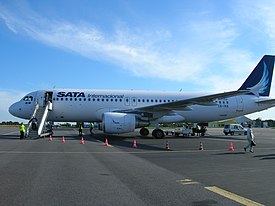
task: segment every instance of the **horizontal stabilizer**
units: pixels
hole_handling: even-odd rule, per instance
[[[264,105],[275,105],[275,99],[267,99],[269,100],[264,100],[256,102],[256,103]]]

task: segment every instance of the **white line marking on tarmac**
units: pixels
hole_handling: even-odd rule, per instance
[[[199,184],[199,182],[194,181],[190,179],[182,179],[184,180],[180,180],[176,181],[183,185],[188,185]]]
[[[6,135],[15,134],[19,134],[19,132],[17,131],[13,131],[15,132],[11,132],[3,134],[1,135]]]
[[[235,194],[219,188],[215,186],[210,186],[212,187],[205,187],[205,189],[206,189],[220,195],[225,197],[234,201],[242,204],[248,206],[264,206],[264,205],[251,200],[240,196]]]

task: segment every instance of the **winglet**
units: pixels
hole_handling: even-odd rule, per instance
[[[270,88],[272,80],[274,64],[275,56],[269,55],[265,55],[257,65],[240,88],[238,89],[241,90],[248,90],[252,93],[258,96],[269,96],[270,92]]]

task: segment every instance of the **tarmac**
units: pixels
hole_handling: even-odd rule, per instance
[[[59,128],[55,129],[52,142],[48,138],[19,140],[19,129],[15,127],[0,127],[0,205],[48,205],[66,206],[71,205],[183,205],[200,206],[233,205],[275,205],[275,141],[274,130],[269,128],[264,129],[253,128],[257,145],[254,149],[254,153],[244,152],[243,148],[247,143],[245,136],[224,136],[221,129],[208,129],[206,136],[182,137],[176,137],[168,136],[163,139],[155,139],[150,136],[146,137],[141,137],[138,132],[121,135],[107,135],[95,130],[95,135],[90,135],[85,129],[84,144],[80,144],[81,140],[77,129],[67,129]],[[107,137],[110,146],[103,146]],[[136,139],[137,148],[132,148],[134,139]],[[234,151],[229,151],[230,143],[234,146]],[[166,150],[167,140],[171,150]],[[199,150],[201,142],[204,150]],[[66,140],[62,144],[62,135]]]

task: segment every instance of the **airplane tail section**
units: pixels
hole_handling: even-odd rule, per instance
[[[275,56],[269,55],[265,55],[257,65],[250,75],[248,77],[241,87],[240,86],[239,90],[249,90],[254,94],[258,95],[259,96],[269,96],[271,83],[272,79],[274,64]]]

